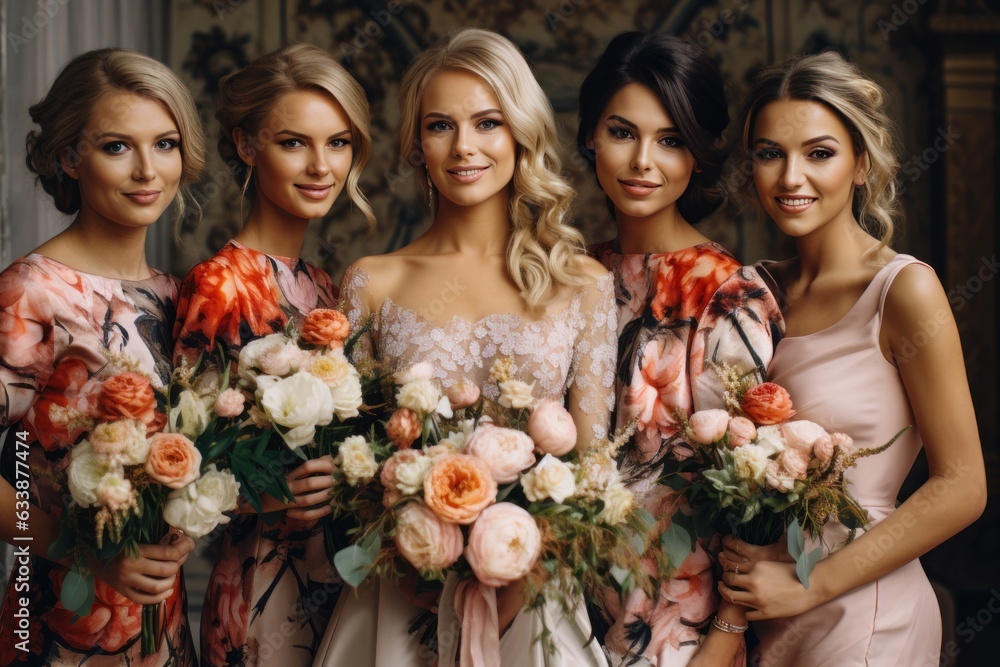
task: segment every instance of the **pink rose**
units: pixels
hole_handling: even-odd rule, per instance
[[[243,392],[235,388],[228,388],[219,394],[214,405],[214,410],[218,416],[226,418],[232,418],[237,417],[243,413],[244,409],[245,398]]]
[[[575,423],[572,417],[562,404],[554,401],[543,400],[536,405],[528,421],[527,428],[528,434],[534,442],[535,446],[540,453],[561,456],[569,453],[575,447],[577,439],[577,431]]]
[[[824,433],[813,445],[813,456],[817,459],[820,464],[825,466],[831,460],[834,449],[833,441],[831,435]]]
[[[534,448],[535,444],[527,434],[513,429],[493,426],[492,424],[483,424],[476,429],[466,446],[467,453],[479,458],[488,465],[496,482],[503,484],[514,482],[522,471],[535,464]]]
[[[429,508],[421,502],[409,502],[396,514],[396,530],[395,543],[401,555],[419,572],[440,571],[454,564],[462,554],[464,543],[462,531],[458,524],[443,521]]]
[[[746,418],[737,416],[729,420],[729,448],[735,448],[745,446],[754,440],[757,436],[757,430],[753,422]]]
[[[802,450],[807,457],[811,456],[814,443],[828,433],[822,427],[815,423],[807,420],[798,420],[785,423],[780,426],[781,434],[785,442],[787,447]]]
[[[446,394],[448,398],[452,409],[456,410],[468,407],[476,403],[480,396],[480,389],[474,384],[468,381],[463,380],[447,389]]]
[[[768,462],[765,472],[764,479],[767,486],[781,493],[786,493],[793,488],[795,480],[777,461],[772,460]]]
[[[690,416],[688,424],[690,438],[700,444],[709,445],[721,439],[725,434],[730,421],[728,413],[724,410],[717,409],[699,411]]]
[[[831,438],[832,444],[835,448],[839,448],[839,452],[844,455],[851,455],[854,451],[854,446],[853,439],[845,433],[837,432],[831,434]]]
[[[422,433],[422,424],[418,415],[413,411],[407,408],[399,408],[391,415],[386,425],[386,434],[398,449],[408,449],[412,444]]]
[[[541,536],[534,518],[524,509],[511,503],[502,502],[485,509],[470,530],[468,544],[465,555],[478,580],[485,585],[500,587],[522,578],[530,572],[541,552]]]
[[[159,433],[149,438],[150,447],[145,469],[154,480],[173,489],[179,489],[198,478],[202,456],[189,438],[180,434]]]
[[[787,474],[795,479],[802,480],[806,477],[810,460],[807,454],[798,449],[790,448],[782,452],[778,457],[777,461],[781,467]]]

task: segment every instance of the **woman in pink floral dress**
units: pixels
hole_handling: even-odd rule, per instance
[[[725,197],[719,181],[724,155],[721,136],[729,120],[721,77],[715,65],[697,46],[664,34],[627,33],[614,38],[581,88],[578,145],[595,171],[617,224],[618,238],[592,247],[591,252],[615,275],[619,317],[615,426],[638,425],[633,441],[624,449],[623,474],[647,510],[660,520],[662,529],[691,513],[671,490],[657,481],[666,468],[692,453],[677,435],[679,414],[723,406],[723,390],[716,370],[724,366],[763,373],[779,333],[780,315],[774,299],[752,268],[744,267],[727,251],[704,236],[693,225],[720,205]],[[614,664],[650,664],[662,667],[702,664],[743,664],[742,635],[722,630],[744,625],[742,610],[729,604],[717,611],[722,622],[710,631],[719,603],[712,567],[718,540],[701,540],[653,601],[638,590],[623,600],[610,589],[603,594],[595,625]]]
[[[66,471],[70,455],[96,409],[96,396],[103,380],[126,369],[142,373],[158,386],[169,380],[172,325],[177,291],[177,280],[148,266],[144,249],[147,228],[159,218],[184,185],[196,182],[204,161],[204,140],[194,103],[181,80],[162,64],[142,54],[118,49],[104,49],[83,54],[64,66],[45,99],[29,109],[40,129],[28,135],[28,164],[60,211],[76,216],[68,228],[0,273],[0,429],[10,427],[3,456],[0,504],[9,509],[2,524],[2,538],[32,554],[17,557],[0,614],[0,664],[63,665],[195,665],[180,567],[195,544],[190,538],[174,536],[173,545],[140,545],[136,559],[124,553],[109,562],[90,562],[96,595],[90,613],[78,619],[59,602],[68,563],[47,560],[68,500]],[[164,637],[155,655],[140,656],[141,605],[160,603],[165,606]],[[14,512],[30,511],[27,521],[14,523]]]
[[[328,274],[298,258],[310,219],[325,216],[344,187],[355,205],[373,222],[370,206],[356,184],[370,153],[368,107],[362,88],[329,54],[316,47],[299,44],[266,55],[222,80],[218,116],[221,126],[220,153],[238,168],[250,214],[241,232],[210,259],[194,267],[183,282],[178,306],[176,362],[193,362],[204,352],[213,353],[220,343],[231,362],[237,362],[241,347],[253,340],[283,330],[290,321],[298,325],[313,308],[335,308],[338,294]],[[340,581],[327,559],[319,519],[329,513],[328,495],[333,483],[333,462],[327,458],[308,461],[287,475],[295,501],[287,504],[269,496],[264,503],[265,515],[255,514],[250,506],[227,527],[209,584],[202,624],[202,660],[209,665],[310,665],[340,590]],[[289,451],[289,464],[299,460]]]

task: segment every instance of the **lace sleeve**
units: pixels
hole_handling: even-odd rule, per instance
[[[762,382],[783,328],[783,322],[778,304],[765,283],[753,267],[742,267],[720,285],[699,319],[692,346],[689,369],[692,386],[693,411],[726,407],[725,388],[719,372],[728,367],[742,374],[757,369]]]
[[[595,439],[606,437],[614,404],[614,369],[616,357],[617,308],[614,296],[613,276],[609,272],[587,288],[581,306],[584,316],[584,325],[577,338],[573,352],[568,395],[568,407],[578,427],[578,447],[586,447]]]
[[[374,348],[371,329],[371,314],[367,296],[369,278],[368,273],[353,263],[345,273],[340,286],[340,299],[338,307],[348,318],[352,337],[364,327],[368,327],[357,341],[351,353],[352,361],[356,362],[365,358],[370,358],[374,356]]]

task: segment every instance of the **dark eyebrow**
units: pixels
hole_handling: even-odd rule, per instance
[[[130,135],[112,132],[106,132],[97,137],[97,140],[101,140],[105,138],[114,138],[126,140],[133,140],[134,138]],[[179,130],[169,130],[156,136],[155,141],[167,137],[180,134]]]
[[[304,139],[308,139],[310,137],[308,135],[291,130],[284,129],[277,132],[276,135],[286,134],[295,137]],[[347,134],[351,133],[351,129],[348,128],[328,137],[331,139]]]
[[[632,122],[618,115],[612,115],[608,116],[608,120],[615,120],[633,129],[638,130],[638,126]],[[673,133],[680,133],[677,127],[664,127],[656,130],[654,134]]]
[[[818,137],[802,142],[801,146],[805,146],[817,143],[828,140],[838,144],[839,146],[839,141],[834,137],[830,135],[823,135]]]

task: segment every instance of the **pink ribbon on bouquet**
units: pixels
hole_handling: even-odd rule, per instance
[[[499,642],[499,630],[496,591],[495,587],[485,585],[473,578],[459,582],[456,586],[454,603],[458,622],[461,627],[461,655],[459,664],[463,667],[500,667]]]

